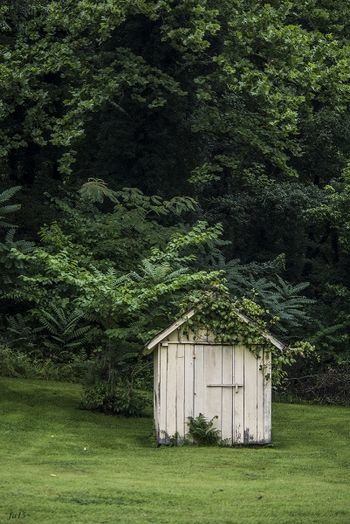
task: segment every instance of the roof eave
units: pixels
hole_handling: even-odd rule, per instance
[[[145,355],[150,354],[157,345],[169,335],[174,331],[180,327],[195,314],[195,310],[191,309],[182,317],[173,323],[167,328],[166,328],[161,331],[156,335],[146,344],[143,352]]]
[[[182,317],[173,323],[167,328],[162,330],[156,335],[146,344],[144,349],[143,354],[146,355],[150,354],[157,345],[174,331],[180,327],[188,320],[193,317],[196,312],[193,308]],[[286,348],[286,345],[269,332],[265,332],[261,334],[265,339],[269,340],[275,347],[282,351]],[[237,316],[243,321],[248,324],[254,322],[243,314],[237,311]]]

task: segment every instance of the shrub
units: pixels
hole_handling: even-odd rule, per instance
[[[89,410],[102,412],[106,414],[121,415],[133,417],[142,416],[147,403],[145,396],[139,391],[127,385],[123,386],[117,386],[111,389],[107,384],[100,383],[90,387],[86,388],[81,403],[81,408]]]
[[[25,354],[12,349],[6,346],[0,346],[0,375],[10,377],[21,377],[28,378],[32,374],[33,368],[32,363],[29,357]]]
[[[0,375],[8,377],[16,377],[63,381],[72,382],[78,382],[82,380],[86,373],[87,362],[76,360],[68,364],[58,364],[50,360],[42,360],[34,358],[25,353],[6,346],[0,346]]]
[[[214,420],[219,417],[216,416],[209,420],[204,415],[200,413],[197,417],[188,417],[188,436],[195,444],[202,445],[212,445],[219,444],[220,440],[220,431],[214,427]]]

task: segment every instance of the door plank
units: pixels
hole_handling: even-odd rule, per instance
[[[185,344],[184,347],[184,411],[185,431],[185,435],[188,430],[187,424],[188,418],[194,416],[194,372],[193,357],[194,345]]]
[[[164,346],[160,344],[159,352],[160,366],[160,384],[159,407],[159,438],[161,442],[166,439],[167,427],[167,363],[168,347]]]
[[[168,348],[167,371],[167,432],[170,437],[174,436],[177,430],[176,425],[176,361],[177,345],[173,345]]]
[[[222,406],[221,423],[222,439],[227,441],[228,444],[232,444],[233,430],[233,397],[235,389],[232,387],[222,387]],[[233,384],[233,348],[229,346],[222,346],[222,384]]]
[[[176,363],[176,428],[179,438],[183,439],[185,435],[185,416],[184,412],[185,392],[185,380],[184,353],[185,349],[183,344],[178,344],[177,348]]]
[[[204,414],[210,419],[214,417],[219,417],[214,420],[214,426],[221,431],[222,409],[222,388],[216,388],[206,387],[208,384],[221,383],[222,379],[222,346],[211,346],[209,345],[205,347],[204,356],[205,391],[206,402]]]
[[[271,396],[272,390],[271,367],[271,353],[266,351],[264,353],[264,398],[263,402],[264,416],[264,429],[263,434],[265,443],[271,442]]]
[[[262,350],[261,353],[256,360],[257,389],[257,442],[264,443],[264,371],[263,364],[264,366],[263,354]]]
[[[239,444],[244,442],[244,386],[245,388],[244,379],[244,348],[241,346],[235,346],[233,352],[233,382],[243,384],[243,387],[234,392],[233,397],[233,442]]]
[[[244,443],[249,444],[257,441],[257,364],[255,355],[248,349],[245,349],[244,356],[244,385],[245,383],[244,392]]]
[[[154,390],[153,394],[154,414],[154,422],[157,439],[159,438],[159,421],[160,399],[160,369],[159,348],[159,344],[154,351],[154,359],[153,363],[154,367]]]

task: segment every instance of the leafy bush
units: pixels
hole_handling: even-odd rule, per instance
[[[127,385],[124,387],[118,386],[114,388],[109,388],[107,384],[99,383],[99,384],[86,388],[81,403],[81,408],[94,411],[98,411],[107,414],[128,416],[133,417],[142,416],[147,403],[145,396],[137,390]]]
[[[28,354],[6,346],[0,346],[0,376],[29,378],[73,382],[78,382],[82,380],[86,373],[87,362],[84,362],[77,359],[68,364],[58,364],[50,360],[42,360],[32,357]]]
[[[191,440],[196,444],[201,445],[212,445],[219,444],[220,440],[220,431],[214,427],[214,420],[219,417],[216,416],[209,420],[204,415],[200,413],[197,417],[188,417],[188,435]]]
[[[167,323],[170,316],[176,314],[180,299],[190,290],[217,285],[222,277],[221,272],[198,270],[194,265],[197,249],[221,235],[221,226],[210,227],[206,222],[199,222],[186,232],[171,228],[167,233],[168,241],[158,248],[153,227],[150,227],[152,238],[143,251],[139,237],[133,239],[133,246],[143,253],[131,259],[125,239],[133,236],[124,231],[111,243],[106,244],[102,251],[98,251],[100,232],[96,230],[96,236],[89,234],[90,226],[102,217],[113,225],[120,223],[125,225],[125,215],[134,199],[141,200],[142,208],[137,216],[137,224],[142,224],[142,210],[148,198],[133,192],[121,216],[96,210],[86,225],[77,211],[78,216],[86,226],[86,229],[74,228],[75,220],[70,220],[72,234],[67,234],[56,223],[40,232],[41,244],[29,254],[13,250],[12,255],[27,266],[22,270],[19,287],[10,294],[10,298],[25,305],[33,304],[32,314],[42,329],[40,336],[43,348],[47,348],[45,357],[63,363],[69,363],[73,355],[91,354],[90,349],[95,348],[95,368],[92,381],[112,384],[116,375],[126,377],[125,368],[129,369],[128,360],[137,358],[145,341]],[[162,201],[162,210],[159,199],[155,198],[148,202],[149,212],[163,214],[165,208],[181,205],[178,199],[167,204]],[[108,258],[108,253],[114,253],[116,245],[123,245],[127,260],[120,264]],[[122,406],[102,409],[113,412],[129,411],[128,405],[134,401],[125,398]],[[85,319],[93,322],[90,327]],[[110,237],[109,230],[104,235]],[[121,393],[117,399],[124,398]],[[104,230],[104,221],[100,226]]]
[[[28,378],[32,376],[33,372],[33,366],[31,361],[28,355],[17,351],[5,346],[0,346],[0,376],[17,377],[21,377]]]

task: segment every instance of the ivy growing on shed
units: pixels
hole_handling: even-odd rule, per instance
[[[187,321],[186,329],[190,329],[197,333],[204,327],[213,334],[217,342],[224,344],[243,345],[249,349],[259,360],[264,352],[271,353],[272,363],[272,379],[274,388],[279,388],[283,386],[287,375],[286,368],[295,363],[298,357],[310,356],[315,348],[307,341],[301,340],[285,346],[281,349],[275,346],[267,336],[270,330],[277,323],[277,318],[269,317],[268,312],[252,300],[245,298],[239,299],[232,296],[223,284],[218,284],[215,289],[203,292],[197,290],[191,294],[183,304],[184,309],[196,309],[196,314]],[[266,372],[265,379],[271,379],[270,375]]]

